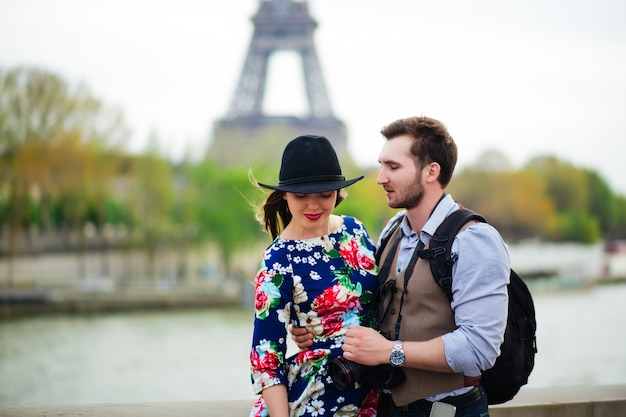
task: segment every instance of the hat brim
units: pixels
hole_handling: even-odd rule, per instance
[[[311,194],[332,191],[348,187],[349,186],[364,178],[364,175],[350,180],[336,181],[306,182],[300,183],[281,186],[282,185],[270,185],[258,182],[258,185],[265,188],[287,192],[306,194]]]

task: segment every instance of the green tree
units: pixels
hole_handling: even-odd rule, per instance
[[[33,182],[36,186],[37,200],[49,205],[52,198],[47,192],[49,173],[40,167],[36,167],[37,162],[45,164],[44,158],[54,147],[44,142],[57,142],[63,138],[79,137],[81,141],[105,143],[112,145],[126,137],[128,131],[123,127],[120,113],[106,108],[83,86],[71,87],[59,77],[53,74],[39,69],[19,68],[7,71],[0,68],[0,197],[5,201],[7,216],[2,218],[2,225],[6,231],[9,262],[9,286],[12,281],[12,259],[15,253],[17,240],[21,233],[24,220],[28,217],[27,208],[29,199],[33,198]],[[33,147],[23,153],[42,151],[34,165],[24,166],[15,159],[26,145]],[[43,226],[49,228],[48,207],[44,211]],[[28,161],[35,161],[31,155]],[[24,172],[31,177],[25,178]]]
[[[559,212],[546,229],[546,234],[549,239],[553,241],[573,241],[590,244],[597,242],[600,237],[600,228],[597,219],[587,213],[578,211]]]
[[[129,190],[131,194],[128,198],[133,215],[135,231],[139,234],[141,243],[144,249],[148,260],[146,273],[148,277],[157,280],[161,272],[157,260],[158,253],[169,241],[173,233],[174,226],[172,216],[174,205],[174,183],[173,168],[169,161],[162,156],[158,148],[158,140],[156,136],[152,135],[146,152],[136,158],[132,171],[131,178],[132,184]]]
[[[261,225],[257,221],[254,207],[262,197],[262,192],[251,183],[248,171],[242,168],[234,168],[226,170],[209,161],[197,164],[190,174],[190,179],[199,192],[198,201],[198,238],[202,240],[210,240],[215,242],[219,248],[223,266],[228,276],[236,272],[233,263],[233,255],[241,250],[254,247],[264,237]]]
[[[586,174],[589,193],[588,211],[591,216],[597,219],[601,234],[609,235],[614,231],[617,224],[619,215],[616,197],[608,184],[596,171],[585,169],[582,171]]]
[[[578,212],[587,212],[589,207],[589,186],[585,172],[581,169],[576,167],[570,163],[562,161],[553,156],[542,156],[531,159],[526,165],[526,169],[533,171],[542,177],[547,186],[545,190],[555,203],[556,211],[561,212],[571,211]]]
[[[546,191],[546,186],[541,177],[531,171],[514,171],[505,156],[495,151],[488,151],[479,158],[476,163],[469,166],[455,175],[448,189],[459,203],[480,213],[501,232],[506,239],[515,241],[524,238],[540,236],[550,220],[555,214],[554,206]]]
[[[616,213],[616,221],[614,229],[609,235],[610,238],[617,239],[626,239],[626,197],[621,195],[616,195],[614,201]]]

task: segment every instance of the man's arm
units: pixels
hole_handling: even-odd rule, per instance
[[[403,348],[405,355],[405,367],[444,373],[462,373],[467,376],[479,376],[481,369],[486,369],[492,365],[499,353],[499,347],[502,342],[507,313],[507,297],[506,288],[510,266],[508,252],[504,243],[497,232],[492,226],[480,223],[459,234],[453,246],[454,253],[460,249],[461,256],[455,265],[456,273],[453,280],[455,320],[458,327],[455,331],[430,340],[421,342],[403,341]],[[366,365],[388,364],[394,342],[386,339],[373,329],[356,326],[349,328],[343,345],[344,355],[347,359]]]
[[[387,339],[375,330],[371,328],[360,326],[351,326],[348,330],[342,348],[346,359],[365,365],[390,364],[389,356],[395,343]],[[404,366],[412,368],[444,373],[453,373],[446,360],[444,347],[441,336],[427,341],[419,342],[410,341],[402,343],[405,356]]]
[[[507,319],[508,305],[507,285],[509,281],[510,261],[507,247],[496,229],[485,223],[476,223],[458,234],[452,246],[452,251],[460,255],[453,267],[453,300],[451,305],[455,314],[456,330],[443,336],[446,357],[451,368],[457,373],[473,376],[480,375],[481,370],[490,368],[499,355]]]

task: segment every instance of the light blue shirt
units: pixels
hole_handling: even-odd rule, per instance
[[[452,288],[453,300],[451,304],[457,329],[442,336],[447,363],[454,372],[470,376],[478,376],[482,370],[490,368],[499,356],[508,312],[508,298],[507,287],[510,271],[510,260],[507,246],[495,228],[486,223],[476,223],[459,233],[453,241],[451,251],[459,256],[452,269]],[[437,228],[449,214],[460,208],[450,195],[446,195],[439,203],[421,230],[421,240],[427,245]],[[410,226],[408,221],[405,217],[400,226],[402,235],[398,256],[396,263],[399,272],[406,268],[420,237]],[[428,399],[435,401],[448,395],[457,395],[465,392],[470,388],[464,388],[450,393],[444,393]],[[397,217],[406,214],[402,210],[389,221],[381,236],[385,236],[387,229]]]

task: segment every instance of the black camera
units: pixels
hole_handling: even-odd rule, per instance
[[[328,373],[335,385],[340,390],[345,390],[353,386],[355,382],[359,382],[361,385],[365,385],[386,388],[391,388],[397,386],[405,381],[405,375],[401,368],[391,366],[390,364],[386,364],[374,366],[368,366],[359,364],[341,357],[337,357],[329,362],[328,367]]]

